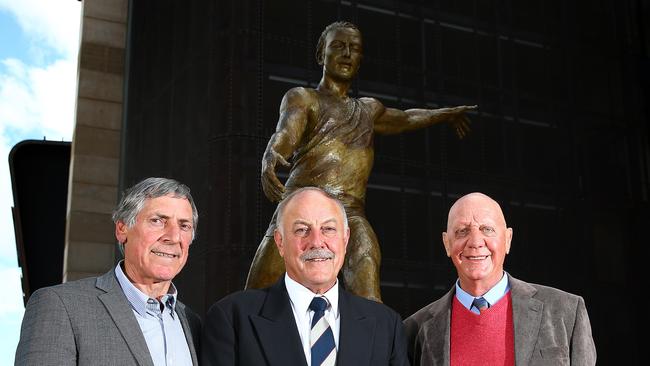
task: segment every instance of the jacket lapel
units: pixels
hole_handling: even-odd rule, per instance
[[[538,335],[542,317],[543,306],[543,302],[533,298],[536,290],[533,286],[509,276],[512,294],[513,319],[514,327],[515,351],[515,363],[518,365],[527,365],[532,355]]]
[[[96,288],[106,291],[98,296],[99,300],[103,303],[105,307],[125,341],[139,365],[145,366],[153,366],[153,362],[141,330],[134,316],[130,305],[116,279],[114,271],[112,270],[96,279]]]
[[[450,326],[452,301],[455,294],[455,285],[451,290],[438,301],[432,304],[432,306],[429,310],[432,318],[428,320],[424,335],[425,339],[422,340],[423,347],[422,352],[422,358],[426,360],[425,363],[433,365],[450,365]]]
[[[188,321],[185,311],[185,305],[177,301],[175,308],[183,329],[185,336],[191,355],[193,365],[198,365],[198,361],[195,346],[193,340],[193,333]]]
[[[376,325],[376,319],[365,315],[358,310],[350,300],[350,295],[339,285],[339,307],[340,319],[339,342],[339,348],[337,356],[337,365],[370,365]]]
[[[269,365],[307,365],[298,331],[291,307],[289,297],[284,282],[284,276],[281,276],[280,280],[270,288],[267,297],[259,315],[251,315],[250,320],[258,336],[257,338],[265,355]]]

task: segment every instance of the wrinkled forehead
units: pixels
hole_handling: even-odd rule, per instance
[[[328,32],[326,39],[327,44],[335,40],[339,40],[352,41],[361,44],[362,40],[361,34],[358,30],[351,28],[343,27],[345,28],[336,28]]]
[[[466,196],[458,200],[450,209],[448,219],[448,228],[455,226],[462,226],[474,224],[481,225],[481,224],[502,225],[506,225],[503,213],[498,203],[487,196],[479,195]]]
[[[283,216],[290,217],[293,221],[298,220],[305,221],[315,219],[323,220],[324,219],[334,218],[337,222],[342,220],[340,211],[335,201],[321,192],[308,190],[300,193],[295,196],[286,205]],[[287,224],[293,224],[291,222]]]

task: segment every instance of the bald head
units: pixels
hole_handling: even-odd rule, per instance
[[[447,225],[447,229],[449,232],[450,226],[457,213],[462,211],[469,207],[479,207],[492,212],[495,220],[499,220],[505,228],[507,225],[501,207],[494,199],[480,192],[474,192],[465,195],[458,199],[452,206],[449,211]]]

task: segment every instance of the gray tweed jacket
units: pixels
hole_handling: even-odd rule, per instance
[[[28,302],[22,324],[20,339],[16,352],[15,365],[143,365],[154,366],[143,335],[130,305],[117,281],[114,271],[112,270],[99,277],[89,278],[40,289],[33,293]],[[197,366],[197,350],[201,326],[199,317],[182,303],[178,302],[175,308],[181,322],[191,353],[193,364]]]
[[[517,366],[558,365],[596,365],[596,351],[592,336],[590,324],[584,301],[582,297],[549,287],[524,282],[509,275],[511,290],[514,328],[515,362]],[[455,285],[445,296],[423,308],[408,318],[404,322],[408,345],[408,352],[411,365],[442,365],[446,366],[450,364],[450,325],[452,300],[455,295]]]

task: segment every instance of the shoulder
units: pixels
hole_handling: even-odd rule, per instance
[[[95,309],[99,309],[97,298],[98,290],[94,287],[95,278],[89,278],[48,287],[41,288],[32,293],[26,305],[23,320],[24,324],[38,324],[46,327],[53,324],[58,327],[62,324],[68,324],[74,318],[78,318],[84,314],[90,314],[94,313]]]
[[[447,295],[425,306],[408,317],[404,321],[405,327],[418,327],[427,322],[442,312],[449,311],[450,307],[450,303],[448,297],[450,295]]]
[[[574,294],[552,287],[544,285],[522,281],[510,276],[510,280],[511,288],[513,292],[513,296],[518,295],[527,295],[545,303],[554,303],[561,302],[577,303],[582,298],[578,295]]]
[[[78,299],[79,296],[84,297],[82,296],[94,295],[97,291],[95,284],[98,277],[90,277],[88,278],[82,279],[47,287],[44,287],[37,290],[30,296],[29,302],[40,300],[49,299],[49,300],[56,299],[62,301]]]
[[[385,304],[373,301],[341,290],[340,296],[344,296],[347,300],[351,308],[358,314],[372,316],[379,320],[385,320],[389,322],[401,321],[401,317],[397,312]],[[345,311],[342,308],[341,311]],[[341,304],[340,299],[339,302]]]
[[[562,307],[566,307],[575,308],[579,303],[583,301],[581,296],[564,291],[553,287],[537,284],[533,284],[529,284],[534,287],[537,291],[534,298],[538,299],[542,301],[546,304],[551,306]]]
[[[365,104],[372,105],[379,105],[383,106],[383,105],[378,99],[371,97],[362,97],[358,99],[358,100]]]
[[[378,113],[384,111],[386,107],[377,99],[372,97],[362,97],[358,99],[361,103],[369,107],[373,110]]]
[[[295,87],[290,89],[285,93],[283,98],[283,102],[290,102],[297,103],[301,102],[304,103],[314,101],[317,97],[317,91],[311,88],[301,87]]]
[[[511,278],[511,285],[513,301],[523,298],[529,298],[543,303],[544,312],[556,315],[567,314],[574,314],[579,311],[582,311],[585,307],[583,298],[581,296],[574,294],[549,286],[526,282]]]
[[[210,308],[208,312],[209,313],[216,311],[220,311],[228,313],[235,312],[239,312],[243,310],[247,310],[251,312],[258,309],[263,305],[268,293],[268,289],[247,289],[230,294],[215,302]]]

